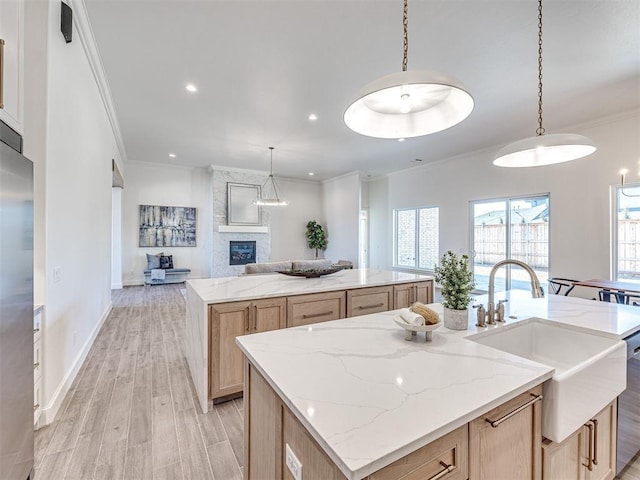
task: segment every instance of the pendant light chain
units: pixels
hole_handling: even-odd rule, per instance
[[[543,127],[543,101],[542,99],[543,91],[542,78],[543,80],[542,65],[542,0],[538,0],[538,127],[535,133],[539,136],[543,135],[546,131]]]
[[[403,55],[402,71],[407,71],[408,55],[408,0],[404,0],[403,17],[404,46]]]

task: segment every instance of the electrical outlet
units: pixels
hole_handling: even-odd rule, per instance
[[[286,464],[289,470],[293,476],[295,480],[302,480],[302,464],[295,455],[292,450],[288,444],[286,444]]]
[[[53,279],[54,283],[57,283],[61,281],[62,267],[58,266],[57,266],[53,268]]]

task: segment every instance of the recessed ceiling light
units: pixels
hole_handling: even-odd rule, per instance
[[[177,156],[173,153],[170,153],[169,156],[170,158],[174,158]]]
[[[314,121],[318,119],[317,115],[312,113],[308,117],[309,120]]]
[[[197,87],[193,84],[187,84],[185,88],[186,88],[187,91],[192,92],[197,92]]]
[[[405,138],[398,138],[398,140],[397,138],[398,142],[404,142],[405,140]]]
[[[309,176],[313,176],[314,174],[314,172],[309,172],[308,174]]]

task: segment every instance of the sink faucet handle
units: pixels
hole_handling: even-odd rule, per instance
[[[486,311],[483,305],[479,304],[480,305],[475,305],[472,307],[477,309],[477,321],[476,326],[481,327],[486,327],[485,319],[486,315]]]
[[[505,303],[509,300],[505,299],[503,300],[499,300],[497,305],[496,308],[496,320],[499,322],[503,322],[505,321],[504,316],[505,309],[504,304]]]

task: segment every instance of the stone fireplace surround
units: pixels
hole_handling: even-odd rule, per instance
[[[269,209],[262,208],[262,226],[251,227],[243,226],[227,226],[227,182],[257,185],[262,185],[267,176],[248,172],[230,171],[213,169],[211,182],[213,195],[213,240],[212,277],[223,277],[236,276],[244,272],[244,265],[229,265],[230,241],[256,241],[256,262],[270,262],[271,248],[270,217]]]

